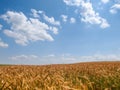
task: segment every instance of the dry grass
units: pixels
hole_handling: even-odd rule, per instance
[[[61,65],[53,65],[35,66],[24,66],[20,65],[14,66],[0,66],[0,90],[120,90],[120,62],[98,62],[100,63],[95,62],[93,63],[81,63],[77,64]]]

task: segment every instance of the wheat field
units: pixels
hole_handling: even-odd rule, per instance
[[[40,65],[42,66],[36,65],[10,65],[6,66],[2,65],[0,67],[0,90],[120,90],[120,62],[91,62],[87,63],[83,63],[71,64],[51,65]]]

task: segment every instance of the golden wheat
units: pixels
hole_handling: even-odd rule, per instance
[[[120,62],[100,62],[98,63],[84,63],[64,65],[48,65],[38,66],[22,65],[4,66],[0,66],[0,90],[120,90]]]

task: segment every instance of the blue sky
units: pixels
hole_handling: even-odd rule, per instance
[[[116,60],[120,60],[120,29],[119,31],[120,25],[119,26],[120,21],[119,19],[120,17],[120,0],[97,0],[99,1],[91,0],[35,0],[16,0],[18,1],[11,0],[8,3],[8,0],[1,0],[0,3],[0,63],[3,64],[44,64],[67,63],[71,63],[91,61]]]

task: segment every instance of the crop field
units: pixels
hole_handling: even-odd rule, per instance
[[[12,65],[8,66],[4,65],[0,66],[0,90],[120,90],[120,62],[91,62],[87,63],[82,63],[70,64],[52,65],[40,65],[42,66],[36,65]]]

